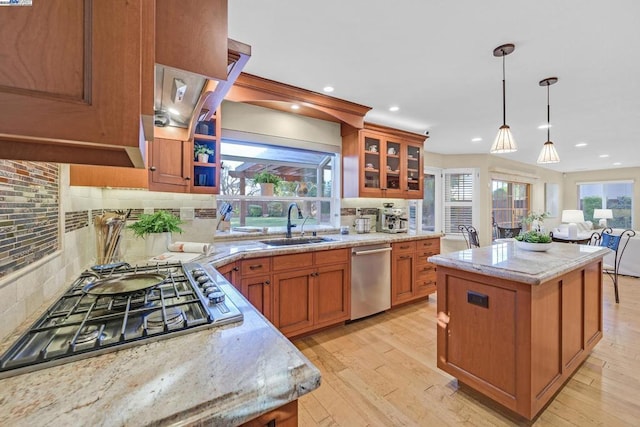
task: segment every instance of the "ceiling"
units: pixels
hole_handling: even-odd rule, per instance
[[[563,172],[640,166],[640,24],[640,2],[636,0],[539,0],[534,2],[521,0],[407,0],[396,2],[377,0],[326,0],[317,2],[294,0],[231,0],[229,4],[229,37],[252,45],[252,55],[244,72],[322,93],[326,84],[336,88],[331,96],[373,107],[364,120],[420,133],[429,132],[427,151],[445,154],[487,153],[502,122],[502,58],[493,57],[493,48],[506,43],[515,43],[515,51],[506,57],[506,120],[518,145],[518,152],[498,156],[534,165],[546,138],[546,129],[537,128],[546,123],[547,89],[538,85],[539,80],[553,76],[558,77],[558,83],[550,87],[551,136],[561,159],[560,163],[543,167]],[[396,113],[388,110],[393,104],[400,108]],[[581,148],[574,147],[581,142],[589,144]]]

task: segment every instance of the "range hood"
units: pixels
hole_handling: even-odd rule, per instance
[[[158,127],[168,126],[188,129],[192,129],[197,121],[208,119],[208,115],[213,114],[222,101],[249,59],[251,54],[251,46],[228,38],[228,55],[227,80],[223,81],[211,80],[200,75],[159,64],[155,64],[155,75],[154,124]],[[207,110],[210,114],[199,114],[202,109]],[[196,113],[200,117],[193,117]]]

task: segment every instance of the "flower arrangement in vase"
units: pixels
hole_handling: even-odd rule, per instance
[[[209,162],[208,161],[210,156],[214,154],[214,150],[208,146],[207,145],[199,144],[195,144],[194,149],[194,153],[198,162],[205,163]]]

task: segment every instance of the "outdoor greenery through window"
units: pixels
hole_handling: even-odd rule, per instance
[[[492,180],[492,212],[493,224],[499,227],[513,228],[522,227],[522,221],[528,214],[530,210],[530,184],[497,180]]]
[[[232,227],[286,227],[288,206],[295,202],[301,208],[305,226],[310,225],[331,225],[331,221],[334,216],[332,211],[340,207],[336,199],[338,191],[334,190],[337,155],[333,153],[299,149],[281,146],[240,142],[230,142],[222,140],[221,155],[222,165],[220,182],[221,190],[218,198],[218,209],[225,202],[232,206],[232,211],[227,215]],[[294,208],[291,218],[300,231],[303,220],[297,220],[297,212]]]
[[[633,220],[633,209],[632,205],[633,185],[632,181],[626,181],[622,182],[610,182],[584,183],[578,184],[578,189],[579,207],[584,213],[585,221],[591,221],[595,224],[598,224],[599,220],[593,217],[594,209],[611,209],[613,214],[613,218],[607,220],[607,226],[614,228],[632,228]]]

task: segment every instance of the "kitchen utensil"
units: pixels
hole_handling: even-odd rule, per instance
[[[126,274],[115,277],[96,280],[84,286],[82,290],[87,294],[96,295],[107,295],[111,296],[128,294],[150,289],[159,285],[165,280],[167,276],[159,273],[135,273],[131,274]]]
[[[357,234],[369,233],[371,228],[371,221],[369,217],[358,217],[355,219],[354,228],[355,226]]]

